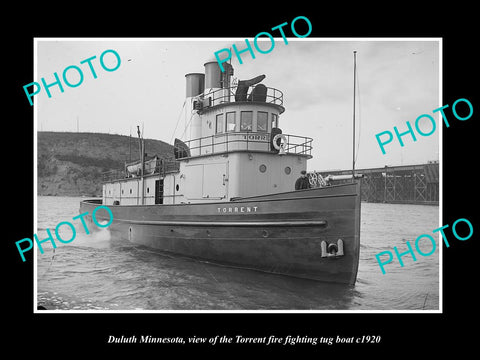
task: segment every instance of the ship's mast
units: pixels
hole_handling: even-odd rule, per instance
[[[144,141],[141,135],[140,130],[138,124],[137,126],[137,132],[139,139],[139,149],[140,153],[141,169],[141,196],[140,200],[141,198],[140,204],[144,206],[144,152]]]
[[[354,56],[354,60],[353,79],[353,91],[354,89],[353,96],[353,142],[352,149],[353,153],[352,162],[352,180],[356,179],[355,178],[355,113],[356,93],[356,51],[353,52]]]

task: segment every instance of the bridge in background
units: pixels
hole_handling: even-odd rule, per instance
[[[355,169],[355,175],[359,174],[363,175],[361,187],[361,200],[367,202],[398,203],[418,204],[439,205],[439,166],[438,161],[433,161],[426,164],[416,165],[397,166],[377,168],[361,169]],[[324,177],[328,175],[351,175],[352,171],[352,170],[327,171],[322,171],[316,172]]]

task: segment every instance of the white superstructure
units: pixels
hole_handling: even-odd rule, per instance
[[[295,182],[302,170],[306,170],[306,162],[311,156],[311,138],[282,134],[279,128],[279,117],[284,112],[282,92],[258,83],[265,79],[263,75],[251,80],[241,81],[235,86],[230,86],[233,69],[230,64],[226,64],[226,70],[223,74],[216,62],[206,62],[205,67],[205,74],[191,73],[186,75],[186,101],[187,115],[191,116],[186,134],[190,137],[186,142],[176,141],[175,162],[166,162],[158,159],[155,170],[134,175],[128,173],[105,182],[103,186],[103,203],[107,205],[142,205],[191,203],[229,201],[233,198],[269,194],[294,190]]]

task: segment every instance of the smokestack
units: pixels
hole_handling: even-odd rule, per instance
[[[217,61],[210,61],[204,64],[205,70],[205,94],[207,97],[209,93],[215,92],[212,101],[212,105],[217,105],[223,102],[229,102],[230,93],[229,90],[224,90],[221,92],[217,91],[221,89],[226,89],[230,87],[230,78],[233,74],[233,68],[231,64],[225,63],[223,65],[225,69],[225,72],[222,72],[219,66]]]
[[[212,89],[226,88],[230,86],[230,78],[233,74],[233,68],[231,64],[227,63],[224,64],[225,72],[222,73],[217,61],[210,61],[204,64],[205,68],[205,89],[209,89],[214,88]]]
[[[194,97],[204,92],[205,79],[205,75],[201,73],[190,73],[185,75],[186,79],[186,97]]]
[[[197,101],[193,99],[204,92],[205,75],[201,73],[190,73],[185,75],[186,79],[186,114],[191,114],[189,126],[189,135],[190,140],[198,139],[202,137],[201,119],[200,115],[196,112],[192,113],[194,109],[194,103]],[[191,151],[193,155],[199,155],[199,142],[196,140],[190,143],[190,146],[195,149]]]

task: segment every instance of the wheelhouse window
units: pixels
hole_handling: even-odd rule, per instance
[[[268,114],[269,113],[265,112],[258,111],[257,114],[257,131],[260,132],[267,132],[267,128]]]
[[[240,116],[240,131],[252,131],[253,116],[253,112],[251,111],[241,111]]]
[[[271,129],[279,127],[278,126],[278,115],[272,113],[271,123],[272,127],[273,128]]]
[[[236,125],[235,116],[235,112],[229,112],[227,113],[226,114],[226,131],[228,132],[232,132],[236,131]]]
[[[223,127],[224,125],[224,114],[222,113],[223,114],[218,114],[216,117],[216,132],[217,134],[225,132],[224,131]]]

